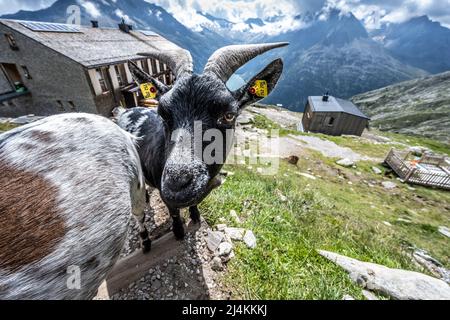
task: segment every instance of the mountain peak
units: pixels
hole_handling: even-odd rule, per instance
[[[355,39],[368,38],[368,34],[366,30],[360,21],[350,12],[345,13],[337,9],[332,9],[328,12],[329,14],[327,20],[322,20],[323,24],[327,25],[328,31],[325,39],[323,42],[324,45],[332,45],[341,46],[347,44],[351,42]]]
[[[409,22],[432,22],[430,18],[426,15],[424,15],[420,16],[414,17],[409,20]]]

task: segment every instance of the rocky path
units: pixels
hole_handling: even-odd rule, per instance
[[[210,229],[206,222],[202,221],[200,228],[193,233],[187,234],[184,240],[179,242],[180,248],[177,255],[170,258],[148,270],[147,274],[137,281],[130,284],[128,288],[124,288],[110,298],[116,300],[134,299],[139,300],[156,299],[160,300],[171,299],[227,299],[231,296],[219,282],[226,267],[223,263],[220,270],[212,270],[214,255],[207,247],[206,239]],[[165,207],[160,198],[157,190],[153,190],[151,194],[151,200],[147,213],[146,224],[153,240],[170,231],[171,220]],[[139,250],[138,232],[136,223],[132,221],[130,225],[126,243],[122,252],[122,257],[129,255],[135,250]]]

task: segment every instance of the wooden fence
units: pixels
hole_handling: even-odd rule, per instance
[[[404,182],[427,186],[431,186],[450,190],[450,170],[445,156],[428,155],[424,155],[418,160],[414,160],[412,161],[408,160],[409,153],[404,156],[401,155],[392,148],[386,157],[385,161]]]

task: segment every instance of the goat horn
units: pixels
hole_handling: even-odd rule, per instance
[[[282,47],[290,44],[286,42],[280,42],[278,43],[257,44],[241,45],[231,45],[219,49],[213,53],[206,64],[203,73],[209,72],[213,73],[224,82],[226,82],[236,70],[257,56],[266,52],[272,49]]]
[[[166,63],[177,79],[186,74],[191,74],[193,71],[193,64],[191,55],[188,50],[180,49],[178,50],[157,51],[153,51],[142,53],[137,53],[137,55],[146,56],[153,58]]]

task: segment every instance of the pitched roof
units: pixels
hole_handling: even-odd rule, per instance
[[[353,115],[364,118],[370,120],[370,118],[368,117],[351,102],[347,100],[342,99],[333,97],[334,96],[329,96],[328,101],[322,101],[322,96],[309,96],[308,98],[311,107],[313,111],[318,112],[341,112]]]
[[[108,64],[124,62],[129,59],[143,58],[135,53],[153,50],[169,51],[172,50],[181,50],[178,46],[157,34],[152,32],[139,30],[126,33],[118,29],[112,28],[94,28],[86,26],[76,26],[79,32],[35,31],[22,24],[25,21],[0,19],[0,23],[9,27],[16,31],[21,33],[79,63],[88,68]],[[59,24],[54,24],[57,28],[65,25]]]

